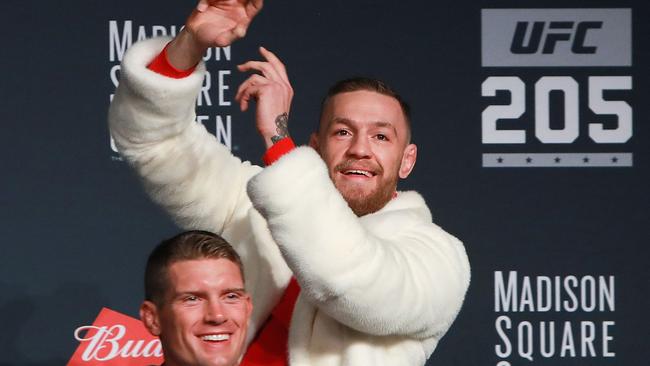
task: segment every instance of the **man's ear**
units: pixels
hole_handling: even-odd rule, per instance
[[[141,305],[140,310],[140,318],[143,323],[150,333],[155,336],[159,336],[161,332],[160,321],[157,306],[153,302],[145,300]]]
[[[250,318],[251,313],[252,315],[253,305],[252,300],[250,296],[247,296],[247,318]]]
[[[320,153],[319,146],[318,138],[318,134],[314,132],[310,136],[309,142],[309,146],[313,148],[315,150]]]
[[[400,166],[399,173],[399,177],[403,179],[407,178],[413,169],[414,168],[417,156],[417,146],[414,144],[408,144],[404,150]]]

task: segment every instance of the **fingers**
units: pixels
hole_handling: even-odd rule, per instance
[[[232,30],[231,32],[235,40],[242,38],[246,35],[247,30],[256,14],[261,10],[263,1],[261,0],[248,0],[244,6],[244,10],[246,14],[246,16],[240,19],[237,24]]]
[[[240,103],[240,109],[243,111],[247,111],[250,99],[259,96],[260,89],[264,86],[270,84],[269,80],[258,74],[253,74],[246,80],[241,84],[235,96],[235,100]]]
[[[245,72],[250,71],[259,72],[252,75],[240,85],[236,94],[235,98],[239,103],[242,111],[248,110],[250,99],[256,100],[258,103],[257,111],[258,115],[258,127],[262,130],[266,130],[266,127],[259,127],[260,126],[265,126],[269,123],[263,121],[272,121],[278,113],[288,112],[290,108],[291,100],[293,96],[293,90],[287,76],[286,69],[284,65],[276,55],[261,46],[260,52],[266,61],[249,61],[237,66],[240,71]],[[269,120],[269,116],[274,116],[270,119]]]
[[[233,35],[233,39],[240,39],[245,37],[247,31],[248,25],[246,24],[238,24],[236,27],[231,30],[231,34]]]
[[[245,9],[249,19],[251,19],[262,9],[263,5],[263,0],[251,0],[247,2]]]
[[[267,62],[257,61],[249,61],[237,66],[240,71],[244,72],[253,70],[259,72],[266,77],[272,80],[279,81],[285,81],[280,75],[273,65]]]
[[[290,85],[290,83],[285,66],[275,54],[263,47],[260,47],[259,51],[266,60],[268,62],[256,61],[249,61],[243,64],[238,65],[238,69],[243,72],[253,70],[261,72],[262,74],[270,79],[283,82]]]
[[[271,64],[278,74],[285,82],[289,83],[289,79],[287,74],[285,65],[281,61],[276,55],[262,46],[259,49],[259,50],[263,57]]]
[[[248,108],[250,99],[257,100],[262,92],[264,85],[260,85],[250,84],[246,89],[242,90],[238,100],[240,104],[240,110],[245,112]]]
[[[258,85],[265,85],[269,83],[269,81],[262,76],[257,74],[253,74],[255,75],[252,75],[240,85],[236,94],[235,97],[236,100],[240,99],[243,94],[245,90],[251,86]]]
[[[239,100],[240,105],[240,109],[242,112],[247,111],[249,106],[249,102],[251,98],[252,97],[256,96],[259,91],[258,89],[254,90],[252,88],[248,89],[247,89],[245,93],[243,93]]]
[[[228,25],[221,32],[217,31],[213,32],[219,37],[213,37],[215,45],[221,47],[227,46],[234,41],[244,37],[253,18],[262,8],[263,0],[236,0],[233,5],[230,1],[216,0],[199,0],[190,18],[195,18],[199,17],[210,24],[216,20],[222,21],[224,18],[226,22],[221,26]],[[218,23],[215,28],[220,28]],[[215,11],[208,11],[211,9]]]
[[[196,10],[199,12],[203,12],[208,9],[209,5],[208,0],[199,0],[198,5],[197,3]]]

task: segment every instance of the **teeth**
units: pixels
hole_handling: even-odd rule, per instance
[[[371,176],[369,172],[361,170],[349,170],[345,173],[348,174],[358,174],[363,175],[369,177]]]
[[[201,337],[202,340],[207,341],[224,341],[229,339],[231,335],[227,334],[214,334],[212,335],[206,335]]]

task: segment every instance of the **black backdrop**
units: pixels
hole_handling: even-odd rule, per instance
[[[648,363],[648,252],[649,114],[650,86],[647,6],[644,1],[441,1],[332,0],[319,2],[268,0],[245,39],[231,46],[229,58],[207,60],[213,86],[208,91],[212,104],[198,107],[209,130],[216,133],[216,116],[232,150],[241,157],[259,163],[263,148],[253,128],[253,113],[240,113],[234,104],[219,107],[218,74],[222,69],[224,103],[230,101],[243,78],[233,66],[257,56],[256,49],[261,44],[277,53],[287,65],[295,93],[289,128],[296,141],[304,144],[318,117],[320,99],[331,82],[350,75],[370,75],[389,81],[413,106],[414,140],[420,148],[415,172],[400,187],[422,192],[438,224],[464,241],[472,267],[472,284],[459,317],[427,365],[640,365]],[[158,241],[179,231],[169,218],[147,198],[135,175],[111,148],[106,123],[107,107],[114,88],[110,72],[120,61],[111,57],[111,46],[120,48],[130,20],[135,41],[141,25],[149,38],[157,27],[181,26],[194,1],[4,0],[0,5],[2,40],[0,103],[2,179],[0,185],[0,365],[64,365],[79,344],[72,334],[77,327],[92,323],[102,306],[136,317],[141,297],[141,274],[146,255]],[[631,8],[631,39],[615,40],[631,46],[631,65],[608,65],[593,67],[488,67],[481,64],[481,10],[508,8]],[[517,270],[520,299],[526,277],[533,281],[533,297],[538,301],[534,283],[540,275],[563,281],[572,275],[585,287],[603,277],[616,305],[598,309],[535,311],[529,306],[515,312],[495,309],[495,275],[500,271],[505,277]],[[534,137],[534,84],[544,76],[572,77],[579,84],[580,136],[570,143],[544,144]],[[622,143],[598,144],[588,137],[588,125],[599,117],[588,108],[588,76],[624,76],[633,80],[629,90],[605,92],[605,99],[624,101],[632,111],[632,138]],[[525,144],[483,144],[482,139],[482,113],[488,106],[512,102],[506,91],[493,98],[482,96],[481,85],[489,77],[517,76],[526,85],[525,113],[514,122],[505,121],[498,127],[526,130]],[[608,154],[608,167],[483,167],[484,153]],[[535,332],[555,321],[557,342],[555,356],[545,357],[539,355],[540,341],[535,333],[533,362],[517,353],[517,330],[520,323],[529,321]],[[594,353],[580,354],[580,322],[591,322],[595,328]],[[502,315],[511,320],[513,329],[503,331],[513,348],[511,355],[500,357],[495,347],[507,346],[495,322]],[[550,100],[551,127],[562,129],[563,98],[552,93]],[[563,329],[570,326],[578,354],[560,353]],[[632,166],[616,167],[614,153],[632,154]],[[603,117],[612,129],[618,120],[610,115]],[[111,39],[111,23],[120,35]],[[603,350],[603,326],[609,331]]]

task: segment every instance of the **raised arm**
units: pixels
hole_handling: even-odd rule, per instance
[[[122,64],[120,84],[109,110],[109,125],[119,151],[137,170],[153,199],[167,209],[181,226],[221,232],[230,222],[244,218],[250,204],[245,192],[246,181],[261,168],[240,161],[199,124],[195,122],[195,100],[204,77],[205,67],[200,63],[192,74],[182,79],[172,79],[149,70],[147,66],[168,43],[170,39],[153,39],[133,45],[126,54]],[[252,19],[262,6],[262,0],[219,1],[201,0],[186,22],[186,27],[167,47],[167,55],[170,63],[180,69],[195,66],[208,46],[225,46],[243,36]]]

